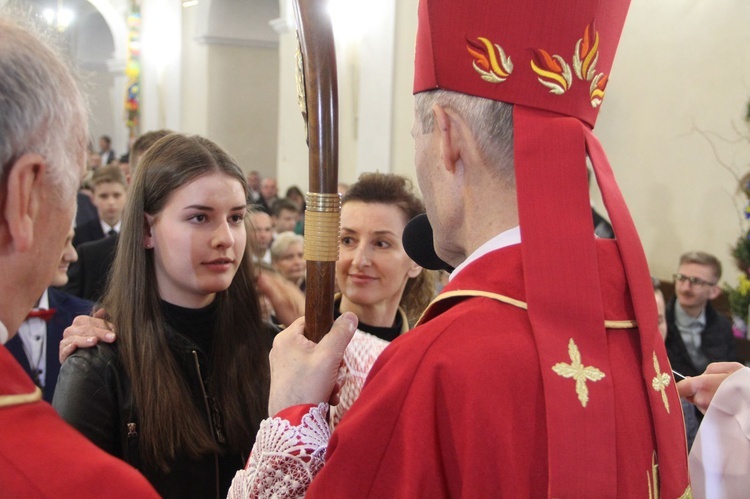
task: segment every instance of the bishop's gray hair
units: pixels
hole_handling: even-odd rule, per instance
[[[513,164],[513,106],[506,103],[446,90],[439,89],[420,93],[415,96],[416,115],[422,129],[422,133],[431,133],[435,123],[433,109],[434,104],[454,110],[467,122],[477,142],[481,156],[487,163],[498,167],[498,176],[509,185],[514,185],[515,179]]]

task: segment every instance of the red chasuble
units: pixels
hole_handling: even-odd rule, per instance
[[[158,496],[146,479],[130,466],[104,452],[64,422],[47,402],[41,401],[41,392],[5,348],[0,345],[0,496],[11,498],[49,497],[62,498],[149,498]]]
[[[554,365],[541,365],[526,308],[520,245],[495,251],[470,264],[455,277],[427,311],[418,327],[394,341],[376,362],[361,395],[331,437],[325,465],[311,485],[307,497],[548,497],[548,439],[541,371],[550,370],[561,378],[557,396],[568,399],[578,407],[572,417],[596,410],[598,405],[608,403],[600,387],[606,379],[614,391],[615,428],[607,424],[592,425],[584,452],[567,455],[570,464],[585,470],[600,459],[616,462],[616,489],[605,497],[638,498],[658,497],[656,445],[648,391],[662,389],[660,384],[644,380],[643,364],[661,371],[653,377],[668,384],[669,365],[654,366],[654,358],[642,358],[639,337],[616,243],[610,240],[598,240],[597,248],[605,313],[609,366],[605,371],[589,361],[585,344],[578,345],[572,337]],[[684,432],[680,407],[669,407],[665,397],[665,410],[674,421],[674,432]],[[584,489],[603,490],[595,485],[613,480],[593,473]],[[577,321],[575,316],[560,316],[561,323]],[[603,444],[614,439],[615,446]]]

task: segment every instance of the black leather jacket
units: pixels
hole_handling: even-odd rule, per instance
[[[236,472],[244,467],[248,455],[221,453],[207,455],[198,460],[178,457],[168,473],[145,468],[139,460],[137,411],[134,403],[131,384],[118,357],[116,344],[99,344],[92,348],[80,349],[67,359],[61,370],[53,402],[54,407],[64,419],[102,449],[115,456],[124,460],[141,471],[163,497],[224,498]],[[206,391],[208,367],[206,356],[190,339],[178,334],[168,333],[169,345],[183,372],[197,407],[204,409],[205,423],[211,427],[218,443],[223,441],[219,411]]]

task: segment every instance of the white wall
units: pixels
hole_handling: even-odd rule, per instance
[[[746,26],[750,17],[750,1],[738,0],[684,2],[680,0],[633,0],[596,131],[606,150],[641,237],[653,274],[667,278],[675,271],[679,254],[695,248],[716,254],[724,265],[726,279],[733,284],[737,274],[729,250],[740,231],[738,216],[743,201],[735,195],[737,185],[732,175],[722,167],[700,130],[717,135],[712,138],[722,158],[744,174],[750,164],[750,146],[747,142],[727,144],[718,137],[737,139],[736,127],[747,140],[750,134],[742,121],[750,95],[750,33]]]

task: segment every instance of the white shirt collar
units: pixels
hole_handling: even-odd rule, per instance
[[[44,310],[49,309],[49,303],[48,288],[46,288],[38,303],[38,304],[35,308]]]
[[[100,223],[103,231],[106,237],[108,235],[110,230],[113,229],[119,234],[121,225],[121,220],[116,224],[113,226],[111,226],[104,221],[100,219]]]
[[[450,274],[449,280],[451,280],[462,270],[472,262],[489,253],[495,250],[513,245],[520,244],[521,240],[520,226],[516,226],[495,236],[483,244],[478,248]]]
[[[7,342],[8,338],[8,332],[6,327],[0,320],[0,344],[4,344]]]

